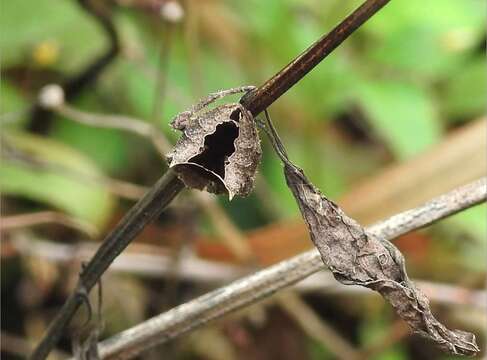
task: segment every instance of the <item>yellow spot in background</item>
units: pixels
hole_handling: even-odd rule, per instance
[[[59,46],[57,42],[52,40],[47,40],[41,42],[36,45],[32,53],[32,57],[36,65],[42,67],[47,67],[54,64],[58,60],[59,56]]]
[[[475,33],[472,29],[464,28],[461,28],[450,30],[443,35],[441,40],[443,46],[447,51],[452,52],[457,52],[464,51],[475,45],[476,37]]]

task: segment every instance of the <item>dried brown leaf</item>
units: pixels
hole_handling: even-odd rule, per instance
[[[210,103],[227,94],[250,89],[250,87],[232,89],[210,95],[210,97],[197,104],[192,110],[181,113],[175,118],[171,124],[174,128],[183,132],[174,149],[168,156],[169,166],[174,168],[186,186],[218,194],[228,193],[230,200],[236,195],[247,196],[253,189],[255,175],[261,156],[260,142],[252,114],[241,105],[237,103],[225,104],[209,110],[201,112]]]
[[[401,252],[388,240],[366,232],[362,226],[343,212],[335,203],[328,199],[308,180],[303,171],[290,162],[283,146],[269,118],[269,135],[276,151],[284,163],[284,172],[287,184],[296,199],[312,240],[319,252],[324,263],[338,281],[346,285],[360,285],[379,292],[393,307],[398,315],[405,320],[413,331],[435,342],[440,348],[453,354],[466,355],[474,355],[480,351],[477,345],[473,334],[459,330],[451,330],[442,325],[432,314],[427,297],[409,280],[405,267],[405,261]]]
[[[346,285],[359,285],[367,287],[380,293],[394,308],[399,316],[407,322],[413,331],[435,342],[444,350],[454,354],[473,355],[480,351],[477,345],[473,334],[458,330],[449,330],[432,315],[427,297],[408,279],[405,267],[405,261],[401,252],[389,241],[366,232],[357,222],[346,215],[338,206],[328,199],[308,181],[301,169],[285,165],[285,172],[286,180],[298,203],[302,214],[307,224],[312,240],[319,251],[323,261],[337,280]]]

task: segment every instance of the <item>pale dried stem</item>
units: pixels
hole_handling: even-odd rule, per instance
[[[339,358],[351,359],[375,353],[379,345],[368,348],[360,352],[356,350],[329,325],[312,312],[310,307],[293,292],[287,292],[282,296],[277,297],[277,302],[298,324],[308,336],[320,342]],[[123,273],[153,278],[170,277],[173,271],[172,260],[166,249],[151,245],[133,244],[117,258],[110,268],[108,272]],[[20,254],[44,259],[48,261],[63,264],[79,263],[91,257],[97,248],[89,243],[74,245],[61,244],[40,239],[34,239],[21,233],[13,233],[13,245]],[[202,285],[213,286],[230,282],[248,273],[248,269],[201,259],[191,253],[185,253],[178,265],[178,276],[187,281],[192,281]],[[425,292],[432,302],[449,305],[470,307],[485,309],[487,297],[484,291],[477,291],[452,285],[414,280],[421,290]],[[292,288],[301,293],[310,291],[331,294],[371,296],[373,292],[359,286],[345,286],[336,282],[330,272],[320,272],[297,284]],[[384,339],[383,343],[393,341]]]
[[[353,218],[363,224],[368,224],[378,221],[391,214],[395,214],[418,205],[449,190],[484,176],[487,172],[487,117],[473,119],[464,125],[447,134],[441,141],[424,152],[406,161],[391,164],[364,181],[360,181],[349,190],[338,202],[342,208]]]
[[[320,255],[317,250],[313,249],[272,266],[234,282],[225,287],[215,290],[137,325],[100,343],[99,347],[101,358],[112,358],[123,359],[133,357],[150,348],[180,336],[230,312],[253,303],[297,282],[324,268]],[[383,222],[367,228],[367,232],[389,239],[402,235],[409,231],[420,228],[486,200],[486,177],[432,200],[424,205],[397,215]]]
[[[58,224],[77,230],[93,238],[98,235],[98,231],[96,227],[89,223],[80,219],[74,218],[63,213],[52,211],[40,211],[42,212],[26,213],[17,215],[3,216],[0,219],[0,230],[8,230],[39,225],[51,223]]]
[[[166,140],[164,136],[160,136],[160,131],[153,125],[147,122],[134,118],[121,115],[110,115],[90,113],[78,110],[66,104],[63,104],[55,108],[58,113],[74,121],[94,127],[116,129],[131,132],[144,137],[150,139],[160,154],[164,154],[171,149],[171,144]]]
[[[11,161],[18,163],[22,165],[36,170],[52,172],[66,176],[73,180],[84,183],[102,186],[110,193],[122,198],[133,200],[138,200],[150,188],[98,174],[91,174],[84,172],[78,171],[63,165],[49,162],[49,161],[41,158],[32,153],[23,150],[16,147],[14,143],[2,138],[3,145],[7,147],[7,151],[2,151],[2,157]]]
[[[171,275],[171,258],[167,249],[151,245],[141,244],[133,244],[113,262],[108,271],[116,273],[123,273],[152,278],[164,278]],[[17,231],[12,233],[12,245],[19,254],[36,257],[64,265],[82,262],[92,257],[96,250],[96,244],[84,243],[74,245],[62,244],[38,238]],[[186,252],[178,265],[179,276],[183,279],[208,286],[227,284],[250,273],[251,269],[203,259],[190,252]],[[481,309],[487,309],[487,295],[485,291],[478,291],[453,285],[418,280],[413,280],[429,298],[433,302],[447,305],[473,307]],[[313,292],[350,295],[356,294],[371,295],[374,293],[362,287],[356,286],[345,286],[337,282],[329,272],[323,271],[307,278],[295,285],[294,289],[302,293]]]

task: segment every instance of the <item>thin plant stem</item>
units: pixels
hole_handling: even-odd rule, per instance
[[[85,184],[90,184],[104,187],[107,191],[119,197],[134,200],[139,200],[149,189],[143,186],[108,177],[100,174],[89,174],[85,172],[75,170],[63,165],[50,162],[15,146],[15,144],[3,136],[1,139],[1,158],[3,158],[34,170],[51,172],[68,177],[72,180]]]
[[[94,127],[106,128],[110,128],[128,131],[150,139],[160,154],[164,155],[166,153],[171,149],[171,146],[165,137],[159,135],[160,131],[152,124],[136,118],[119,115],[111,115],[90,113],[78,110],[65,103],[54,108],[55,111],[64,116],[77,122]]]
[[[45,359],[60,337],[74,315],[83,302],[86,295],[90,291],[113,261],[145,226],[149,222],[160,214],[163,210],[185,186],[170,168],[164,175],[130,210],[105,239],[93,257],[87,264],[80,274],[77,286],[51,323],[44,338],[31,355],[31,359]]]
[[[367,0],[358,8],[331,31],[317,41],[261,86],[257,89],[245,95],[241,100],[241,104],[247,108],[255,117],[267,108],[275,101],[308,73],[363,24],[391,0]]]
[[[59,224],[80,231],[93,238],[97,236],[98,232],[97,228],[88,222],[81,219],[75,218],[61,212],[49,211],[42,211],[38,212],[28,213],[6,216],[1,216],[0,231],[9,230],[24,227],[40,225],[50,223]]]
[[[44,239],[24,231],[16,231],[12,233],[10,246],[14,248],[15,252],[23,256],[29,256],[39,258],[63,266],[68,266],[73,263],[77,264],[91,257],[96,252],[96,246],[88,241],[75,245],[58,243]],[[159,279],[171,276],[172,264],[167,248],[144,244],[131,244],[131,246],[116,259],[108,270],[113,273],[128,274],[139,277]],[[181,277],[188,281],[206,286],[225,285],[251,273],[252,269],[200,258],[191,251],[187,251],[181,260],[178,271]],[[431,302],[451,306],[459,306],[487,310],[487,292],[483,290],[476,290],[450,284],[412,279],[422,291],[426,293]],[[352,296],[360,294],[373,295],[368,289],[358,286],[346,286],[337,282],[329,271],[322,271],[296,284],[293,289],[301,293],[343,294]]]

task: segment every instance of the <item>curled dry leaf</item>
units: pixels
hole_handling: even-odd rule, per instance
[[[231,201],[234,195],[247,196],[253,189],[255,175],[261,156],[261,146],[254,120],[252,114],[240,104],[236,103],[226,104],[210,109],[206,109],[209,104],[224,96],[253,89],[253,87],[243,87],[221,91],[211,95],[187,111],[178,114],[171,123],[173,128],[182,131],[182,135],[173,150],[168,156],[169,166],[175,170],[182,181],[189,187],[208,191],[216,194],[227,193]]]
[[[363,227],[343,212],[337,205],[327,198],[308,180],[303,171],[290,162],[283,146],[269,119],[269,135],[276,151],[284,163],[284,172],[287,184],[291,190],[299,206],[302,215],[307,225],[312,241],[317,248],[324,263],[339,282],[348,285],[360,285],[379,292],[393,307],[398,315],[407,322],[413,331],[433,341],[444,350],[453,354],[474,355],[480,351],[477,345],[473,334],[459,330],[450,330],[443,325],[432,315],[427,297],[409,280],[405,267],[405,261],[401,252],[388,240],[366,232]]]

